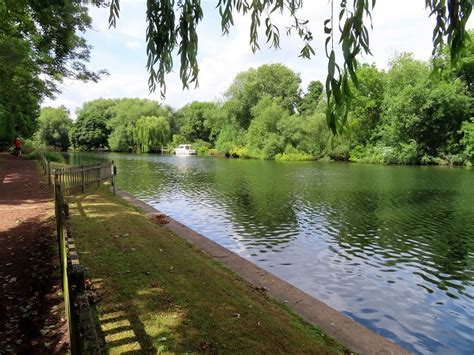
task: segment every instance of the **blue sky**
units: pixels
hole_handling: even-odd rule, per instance
[[[147,81],[145,41],[146,19],[145,14],[146,0],[121,0],[121,14],[116,28],[108,29],[108,9],[89,8],[93,21],[93,29],[88,31],[83,35],[93,47],[89,66],[93,69],[107,69],[110,74],[98,83],[86,83],[67,81],[61,86],[62,93],[53,100],[45,100],[42,106],[56,106],[65,105],[72,114],[86,101],[98,98],[136,97],[153,99],[170,105],[176,109],[194,100],[205,101],[219,100],[237,73],[267,63],[283,63],[301,75],[303,88],[312,80],[325,81],[327,63],[323,48],[325,36],[323,29],[323,22],[329,15],[328,0],[305,0],[301,16],[309,20],[314,37],[313,46],[317,54],[310,60],[298,58],[302,43],[296,36],[286,37],[283,28],[289,24],[288,18],[278,17],[274,21],[281,26],[281,50],[268,49],[263,40],[260,51],[253,55],[249,46],[249,19],[239,17],[235,18],[235,25],[228,36],[223,36],[220,31],[220,19],[218,11],[214,7],[218,0],[202,0],[204,15],[203,22],[198,26],[199,44],[198,60],[200,67],[199,81],[200,85],[198,89],[183,90],[179,78],[179,60],[175,59],[175,70],[167,78],[167,93],[165,101],[161,100],[159,92],[149,94]],[[386,68],[389,60],[394,54],[402,52],[413,52],[417,59],[428,60],[432,49],[431,39],[434,19],[429,17],[422,0],[378,0],[373,15],[374,28],[371,34],[371,47],[373,55],[363,59],[382,68]]]

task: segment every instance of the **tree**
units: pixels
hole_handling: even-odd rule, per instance
[[[300,151],[310,155],[315,158],[322,158],[328,154],[330,150],[330,143],[331,133],[327,126],[324,113],[320,112],[316,112],[309,116],[292,115],[287,119],[278,121],[278,129],[285,140],[285,146],[289,145]]]
[[[109,145],[112,150],[119,151],[130,151],[134,150],[135,146],[134,136],[133,135],[136,122],[140,117],[149,116],[163,117],[169,121],[172,116],[172,112],[170,112],[168,107],[161,107],[157,102],[145,99],[120,99],[110,112],[112,116],[108,123],[108,126],[112,131],[109,137]]]
[[[70,139],[73,147],[88,150],[93,150],[100,147],[104,147],[108,146],[108,139],[111,129],[108,123],[112,117],[113,113],[113,107],[117,104],[117,100],[107,99],[97,99],[83,104],[82,108],[77,111],[77,118],[70,132]]]
[[[360,54],[370,54],[369,33],[366,22],[371,22],[375,0],[355,0],[351,2],[344,0],[339,3],[331,0],[331,17],[324,21],[326,55],[328,59],[328,72],[326,80],[327,116],[329,126],[334,133],[344,131],[351,102],[350,79],[357,85],[357,59]],[[146,32],[150,91],[155,91],[157,83],[161,87],[162,95],[166,92],[165,75],[173,70],[173,52],[176,48],[180,58],[180,77],[184,88],[194,82],[197,86],[199,68],[197,63],[198,43],[197,26],[204,16],[200,1],[192,0],[184,0],[176,2],[173,0],[147,1],[147,15],[148,27]],[[234,12],[251,17],[250,30],[250,46],[255,52],[259,47],[258,33],[261,25],[264,24],[266,41],[276,48],[279,47],[280,29],[273,23],[273,13],[287,13],[290,17],[290,24],[287,28],[287,33],[296,33],[304,42],[299,56],[308,58],[315,54],[311,44],[313,36],[308,27],[308,22],[299,16],[303,10],[303,0],[286,0],[218,0],[217,5],[221,18],[221,30],[226,35],[234,23],[233,18]],[[425,0],[425,4],[431,15],[435,15],[436,23],[433,32],[434,53],[438,52],[447,43],[454,64],[458,57],[468,36],[466,26],[472,10],[472,0],[444,1],[446,0]],[[109,24],[114,26],[119,13],[119,0],[111,0]],[[342,51],[343,65],[337,64],[334,42],[335,37],[340,37],[339,44]],[[95,4],[101,4],[100,0],[94,0]]]
[[[58,90],[57,85],[62,79],[66,78],[97,81],[103,72],[95,73],[88,70],[85,64],[89,58],[89,48],[83,38],[79,37],[76,33],[83,32],[90,27],[91,20],[87,13],[87,9],[74,1],[60,1],[46,0],[42,1],[26,0],[0,0],[0,125],[5,128],[0,130],[0,140],[10,140],[16,135],[31,136],[35,129],[41,101],[46,96],[50,97]]]
[[[455,77],[461,78],[466,84],[469,90],[470,95],[474,97],[474,30],[468,30],[469,36],[470,36],[460,53],[458,61],[454,64],[454,71]],[[446,50],[443,56],[448,57],[449,53],[448,54]],[[449,67],[447,64],[445,71],[449,72]],[[449,63],[446,59],[445,61]]]
[[[307,93],[303,96],[298,104],[298,112],[302,115],[311,115],[316,111],[318,103],[323,92],[324,88],[323,84],[319,81],[311,81],[308,86]]]
[[[39,113],[41,99],[45,91],[45,83],[38,78],[39,72],[38,68],[31,58],[31,50],[25,42],[15,38],[11,38],[0,34],[0,143],[2,140],[6,144],[11,144],[15,136],[30,137],[37,128],[36,119]]]
[[[357,161],[410,164],[439,162],[441,158],[449,163],[462,163],[460,140],[461,136],[461,125],[471,114],[472,99],[468,96],[466,84],[462,80],[452,77],[450,68],[435,80],[432,79],[432,69],[430,63],[414,60],[412,54],[402,54],[392,60],[387,73],[379,72],[374,66],[363,66],[358,73],[360,79],[359,88],[354,90],[353,105],[349,118],[352,130],[351,141],[351,159]]]
[[[252,156],[267,159],[272,159],[276,154],[284,152],[284,140],[278,130],[278,121],[284,121],[288,118],[289,114],[281,105],[281,99],[273,99],[265,95],[252,110],[252,114],[254,117],[248,129],[247,138],[247,143]]]
[[[237,151],[245,146],[245,141],[246,131],[234,122],[230,122],[223,127],[218,136],[215,145],[217,150],[227,155],[231,155]]]
[[[430,80],[431,69],[427,63],[414,60],[410,55],[402,55],[393,61],[387,75],[384,99],[385,113],[382,139],[385,144],[395,147],[401,147],[405,144],[417,145],[417,156],[422,155],[436,156],[445,149],[450,139],[457,134],[462,122],[467,119],[470,106],[470,101],[466,94],[464,84],[460,81],[444,81],[436,83]],[[413,156],[413,162],[417,162],[417,158]]]
[[[175,113],[178,121],[180,134],[185,137],[186,141],[193,142],[199,139],[208,142],[213,141],[219,132],[221,123],[220,110],[217,104],[208,102],[192,102],[192,103],[184,106]]]
[[[69,131],[73,124],[69,116],[69,113],[65,107],[62,106],[58,108],[46,107],[41,109],[41,112],[38,120],[39,128],[36,134],[37,140],[42,144],[56,147],[64,151],[70,146],[69,135]]]
[[[147,116],[138,119],[133,132],[135,142],[137,146],[137,150],[140,152],[145,153],[157,148],[165,146],[169,142],[170,130],[170,126],[167,120],[163,117]]]
[[[292,70],[281,64],[265,64],[256,69],[250,69],[244,72],[238,74],[225,94],[227,100],[223,107],[231,117],[235,117],[236,122],[243,128],[248,128],[252,119],[252,109],[259,101],[264,96],[275,99],[279,97],[279,105],[289,113],[294,112],[300,97],[300,85],[301,79]]]
[[[471,166],[473,162],[474,164],[474,118],[471,118],[470,122],[468,121],[463,122],[462,126],[461,127],[461,132],[459,132],[463,134],[461,141],[460,141],[464,148],[464,154],[466,155],[466,159],[471,161]]]
[[[375,65],[370,65],[364,64],[358,69],[357,74],[359,82],[358,87],[353,89],[353,98],[351,110],[349,114],[349,123],[351,130],[350,134],[351,136],[352,145],[365,145],[370,144],[378,139],[376,128],[380,121],[383,110],[382,108],[385,86],[385,72],[378,70]]]

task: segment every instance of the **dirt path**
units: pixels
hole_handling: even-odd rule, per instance
[[[17,353],[31,354],[64,352],[67,346],[64,334],[65,327],[61,304],[58,269],[54,254],[55,242],[52,218],[53,208],[50,191],[45,183],[40,180],[35,162],[0,154],[0,354]]]

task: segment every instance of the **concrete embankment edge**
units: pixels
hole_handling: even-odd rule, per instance
[[[266,289],[269,296],[286,305],[307,322],[320,327],[327,334],[335,338],[352,351],[361,354],[409,354],[409,352],[351,319],[299,289],[233,252],[223,247],[177,221],[167,216],[168,223],[163,226],[191,244],[196,246],[214,258],[218,260],[255,287]],[[132,205],[151,215],[162,214],[161,212],[122,190],[117,189],[117,194]]]

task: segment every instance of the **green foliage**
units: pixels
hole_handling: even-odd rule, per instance
[[[55,147],[61,150],[66,150],[70,146],[69,135],[69,131],[73,124],[69,116],[69,113],[65,107],[63,106],[56,108],[48,107],[42,108],[38,121],[39,128],[36,134],[36,138],[40,144]]]
[[[44,82],[38,78],[39,69],[32,58],[32,51],[25,42],[17,38],[12,38],[0,33],[0,141],[11,143],[16,136],[31,137],[36,128],[36,122],[39,112],[39,104],[42,98],[47,92]]]
[[[163,117],[145,116],[137,120],[133,133],[133,137],[138,151],[144,153],[155,150],[159,147],[165,147],[169,140],[170,130],[170,126],[167,120]]]
[[[435,156],[446,150],[449,142],[456,136],[461,124],[467,117],[470,105],[470,100],[465,91],[464,85],[460,80],[437,82],[430,80],[430,67],[425,63],[414,60],[409,56],[405,55],[395,59],[387,75],[386,88],[384,96],[384,108],[385,112],[384,125],[381,130],[382,142],[387,145],[394,146],[398,144],[411,144],[411,140],[417,142],[420,155],[426,154]]]
[[[328,128],[325,115],[321,112],[317,112],[309,116],[305,116],[293,115],[284,120],[280,120],[278,124],[278,129],[284,138],[286,143],[291,145],[299,150],[304,152],[316,158],[322,158],[329,152],[330,142],[332,134]]]
[[[107,136],[112,150],[149,152],[159,145],[174,148],[180,144],[191,143],[200,155],[217,154],[247,158],[291,160],[326,159],[387,164],[465,164],[472,158],[471,123],[466,123],[472,115],[472,100],[462,74],[445,67],[438,77],[433,78],[430,63],[414,60],[410,54],[402,54],[391,61],[388,71],[380,71],[373,65],[362,65],[357,69],[358,85],[350,83],[352,95],[352,108],[348,116],[347,134],[334,136],[327,124],[327,101],[321,93],[321,84],[316,81],[311,82],[307,93],[301,98],[298,76],[282,65],[267,65],[238,74],[227,92],[227,99],[222,104],[201,102],[192,102],[176,112],[153,101],[136,99],[98,100],[85,104],[78,114],[78,119],[71,135],[78,143],[83,136],[82,147],[97,147],[97,142]]]
[[[291,145],[287,145],[284,152],[283,153],[279,153],[275,155],[275,160],[286,161],[302,161],[313,160],[314,158],[310,155],[304,152],[298,150]]]
[[[461,57],[457,65],[457,72],[460,77],[464,80],[468,87],[470,92],[471,96],[474,96],[474,39],[472,39],[467,47],[464,53],[465,55]],[[472,38],[474,35],[474,31],[470,31]]]
[[[298,104],[298,112],[302,115],[311,115],[317,110],[317,106],[323,92],[324,88],[323,84],[319,81],[311,81],[308,86],[307,93],[303,96]]]
[[[225,94],[227,100],[223,106],[229,116],[234,118],[239,125],[244,129],[248,128],[252,119],[252,108],[259,102],[262,97],[266,96],[273,99],[279,98],[281,107],[289,113],[294,112],[300,97],[300,91],[299,87],[301,80],[298,75],[288,68],[281,64],[272,64],[268,65],[263,65],[256,69],[252,69],[238,74]]]
[[[219,106],[214,103],[206,102],[193,102],[193,103],[186,105],[176,112],[177,121],[179,128],[179,133],[186,138],[186,141],[193,141],[197,140],[210,141],[214,141],[220,130],[222,122]]]
[[[244,146],[246,142],[245,138],[246,134],[246,131],[235,123],[229,123],[222,129],[216,141],[215,145],[217,150],[225,154],[231,154],[236,152],[236,150],[240,149]]]
[[[77,111],[77,118],[70,132],[70,139],[73,146],[78,149],[87,150],[93,150],[99,148],[108,146],[108,137],[111,130],[108,124],[113,114],[113,108],[117,102],[116,100],[106,99],[99,99],[83,103],[82,108]]]
[[[326,80],[327,109],[326,113],[328,124],[333,133],[343,133],[347,130],[346,123],[352,100],[350,85],[351,79],[357,87],[357,59],[360,54],[370,54],[368,21],[372,27],[372,14],[376,0],[367,0],[341,1],[337,7],[338,2],[330,0],[331,16],[324,21],[324,32],[327,36],[325,42],[326,55],[328,59],[328,72]],[[165,75],[173,70],[172,54],[176,47],[181,60],[180,77],[185,89],[190,83],[197,82],[199,69],[197,61],[198,43],[197,26],[203,17],[203,12],[200,1],[192,0],[147,1],[147,15],[148,27],[146,32],[150,91],[154,91],[158,83],[164,96],[166,88]],[[258,36],[261,24],[264,24],[266,42],[278,49],[280,40],[280,29],[274,22],[275,13],[288,14],[290,18],[290,24],[286,26],[286,34],[296,33],[304,43],[300,53],[301,58],[310,58],[315,53],[311,45],[313,36],[308,26],[308,21],[300,17],[304,1],[284,0],[255,0],[251,1],[239,0],[223,0],[217,2],[221,19],[221,31],[227,35],[234,24],[234,12],[244,15],[250,16],[250,46],[254,52],[260,48]],[[457,61],[468,37],[466,26],[472,10],[472,0],[444,1],[446,0],[425,0],[426,7],[436,19],[433,34],[433,55],[447,44],[453,63]],[[109,26],[115,26],[119,11],[119,0],[111,0]],[[334,38],[338,39],[343,58],[343,65],[337,65]]]
[[[369,143],[374,143],[377,139],[377,132],[376,128],[380,121],[383,110],[382,109],[385,87],[385,82],[386,76],[384,72],[379,70],[373,65],[364,64],[357,70],[358,83],[358,87],[353,90],[353,96],[352,107],[349,116],[349,123],[351,134],[351,141],[353,145],[363,145]]]
[[[44,148],[35,148],[35,149],[26,155],[27,159],[34,159],[38,160],[41,159],[42,154],[48,161],[63,164],[66,162],[64,156],[59,152],[48,150]]]
[[[108,139],[110,148],[115,151],[134,151],[136,144],[133,137],[135,125],[138,119],[144,116],[150,116],[163,117],[170,121],[172,114],[168,107],[162,107],[156,102],[144,99],[120,99],[112,109],[111,114],[112,116],[108,122],[108,126],[112,131]]]
[[[351,161],[391,164],[440,164],[457,164],[462,162],[460,140],[461,123],[466,120],[471,111],[472,101],[466,90],[466,83],[454,77],[448,68],[434,81],[432,77],[430,64],[415,60],[407,53],[393,59],[387,73],[379,72],[375,67],[363,66],[358,73],[359,87],[354,92],[353,109],[349,117],[351,129]]]
[[[468,121],[463,122],[461,128],[461,132],[463,136],[460,142],[464,147],[464,153],[466,157],[470,162],[472,164],[474,161],[474,118],[471,118],[470,122]]]
[[[90,27],[91,20],[87,13],[86,7],[81,6],[79,2],[66,1],[0,0],[0,128],[0,141],[11,141],[17,134],[26,137],[31,137],[35,130],[41,100],[45,97],[50,97],[58,91],[57,84],[65,78],[84,80],[98,80],[101,72],[95,73],[88,70],[85,65],[89,58],[89,48],[83,38],[79,37],[77,33],[83,32]]]
[[[201,155],[205,156],[206,155],[210,155],[210,151],[212,147],[211,143],[205,141],[200,139],[197,140],[192,143],[192,148],[196,150],[197,155]]]
[[[41,148],[38,143],[38,142],[32,139],[21,139],[22,143],[22,147],[21,147],[23,156],[24,155],[28,155],[31,154],[37,150]]]
[[[175,148],[181,144],[186,144],[187,141],[185,137],[180,134],[173,134],[172,139],[169,145],[170,148]]]
[[[279,121],[288,119],[289,113],[281,105],[281,99],[272,100],[269,96],[264,96],[252,110],[252,114],[254,117],[248,129],[247,136],[247,144],[252,156],[259,158],[272,159],[277,153],[282,153],[285,147],[284,143],[284,139],[279,133],[277,127]]]

